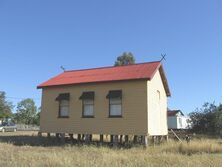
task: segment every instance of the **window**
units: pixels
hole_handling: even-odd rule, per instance
[[[70,94],[68,93],[62,93],[64,94],[59,94],[59,95],[56,99],[57,102],[58,100],[59,104],[59,110],[58,117],[61,118],[68,118],[69,116],[69,104]]]
[[[94,115],[94,101],[89,99],[85,99],[84,101],[83,99],[83,117],[93,117]]]
[[[109,98],[109,117],[122,117],[122,91],[120,90],[112,90],[114,91],[109,91],[109,95],[108,93],[107,98]]]
[[[93,118],[94,116],[94,94],[96,93],[92,92],[83,92],[79,99],[83,100],[82,101],[82,106],[83,104],[82,108],[83,112],[82,110],[82,117],[85,118]]]
[[[59,117],[68,117],[69,113],[69,101],[67,100],[61,100],[59,106],[60,104],[59,111]]]
[[[122,115],[122,100],[119,98],[110,98],[110,103],[109,101],[110,105],[109,103],[110,107],[110,111],[109,116],[112,117],[121,117]]]

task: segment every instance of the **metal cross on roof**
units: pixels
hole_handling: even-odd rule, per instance
[[[65,72],[67,70],[62,66],[59,67]]]
[[[161,63],[164,59],[166,62],[166,57],[165,59],[166,55],[167,54],[161,54],[161,58],[162,57],[160,61]]]

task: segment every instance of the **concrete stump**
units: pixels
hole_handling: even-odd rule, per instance
[[[84,141],[85,139],[85,134],[82,134],[82,136],[81,140]]]
[[[169,139],[167,134],[165,137],[166,142],[168,142]]]
[[[153,144],[155,147],[156,143],[156,136],[154,136],[152,137],[153,141]]]
[[[144,147],[147,147],[148,145],[148,137],[146,136],[142,136],[142,143]]]

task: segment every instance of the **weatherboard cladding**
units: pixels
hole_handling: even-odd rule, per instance
[[[83,134],[114,134],[119,135],[123,134],[128,135],[143,135],[147,134],[147,91],[147,82],[144,80],[136,80],[129,82],[110,82],[97,84],[97,83],[66,86],[54,87],[43,89],[41,109],[40,124],[40,131],[44,133],[60,133]],[[122,90],[123,99],[122,102],[122,118],[109,118],[109,101],[106,97],[110,90]],[[79,98],[83,93],[84,90],[90,90],[95,92],[94,111],[94,118],[82,118],[82,100],[79,100]],[[58,118],[58,114],[59,104],[55,99],[60,92],[70,92],[69,114],[69,118]]]
[[[88,83],[103,82],[119,81],[143,79],[150,80],[161,65],[162,64],[158,61],[159,62],[153,62],[130,65],[113,67],[106,67],[89,69],[81,70],[66,71],[63,73],[39,85],[37,88],[41,88],[53,86],[69,85],[78,84]]]

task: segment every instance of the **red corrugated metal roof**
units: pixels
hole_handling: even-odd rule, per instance
[[[150,80],[158,69],[160,68],[161,64],[158,60],[157,62],[153,62],[143,63],[131,65],[120,66],[114,67],[115,66],[110,67],[106,67],[89,69],[80,70],[66,71],[63,73],[37,86],[39,87],[36,88],[41,88],[53,86],[69,85],[87,83],[102,82],[121,81],[126,80],[145,79]]]

